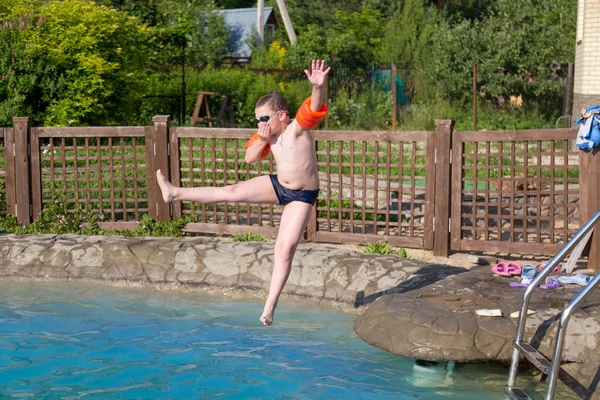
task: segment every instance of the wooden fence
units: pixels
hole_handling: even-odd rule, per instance
[[[364,132],[346,131],[316,131],[316,143],[321,192],[306,231],[306,240],[325,242],[358,243],[386,241],[394,246],[433,249],[436,255],[447,255],[452,251],[483,251],[553,255],[600,206],[600,160],[596,152],[571,151],[567,141],[576,139],[576,129],[481,132],[454,132],[452,121],[437,121],[436,131],[405,132],[383,131]],[[237,129],[170,127],[168,116],[155,116],[151,127],[95,127],[29,128],[27,118],[14,118],[14,128],[1,128],[0,157],[0,204],[23,225],[38,217],[57,191],[65,193],[71,203],[101,214],[104,220],[101,225],[105,229],[133,229],[144,214],[162,222],[193,214],[197,222],[186,224],[184,231],[223,234],[243,234],[250,232],[265,236],[276,235],[282,207],[268,204],[229,203],[206,205],[185,202],[168,205],[162,201],[154,172],[160,167],[174,184],[187,187],[228,185],[276,170],[271,156],[254,166],[244,163],[244,143],[255,130]],[[590,257],[600,248],[599,235],[594,235]]]

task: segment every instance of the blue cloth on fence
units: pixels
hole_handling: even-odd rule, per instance
[[[600,143],[600,106],[592,106],[590,107],[584,107],[576,122],[578,124],[582,124],[578,130],[576,145],[581,149],[585,149],[590,150],[599,145]]]

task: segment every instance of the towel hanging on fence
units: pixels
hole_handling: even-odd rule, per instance
[[[578,130],[576,145],[581,149],[585,149],[590,150],[599,145],[600,143],[600,106],[591,106],[589,107],[584,107],[576,122],[578,124],[582,124]]]

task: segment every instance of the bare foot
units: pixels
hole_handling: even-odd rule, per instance
[[[276,305],[271,307],[266,305],[265,306],[262,316],[260,317],[260,321],[266,326],[270,326],[273,322],[273,318],[276,306]]]
[[[156,172],[156,178],[162,193],[163,199],[166,203],[170,203],[174,200],[175,196],[175,188],[166,178],[159,169]]]

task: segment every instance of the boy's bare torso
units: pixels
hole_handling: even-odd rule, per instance
[[[277,167],[277,176],[280,183],[287,188],[294,190],[302,189],[307,190],[314,190],[319,189],[319,182],[317,166],[317,160],[315,148],[315,141],[312,133],[308,130],[303,130],[294,119],[279,136],[270,136],[269,142],[271,147],[271,151],[275,159]]]

